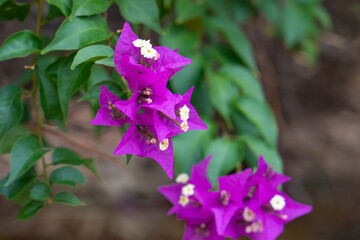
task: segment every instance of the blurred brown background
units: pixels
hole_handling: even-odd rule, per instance
[[[256,59],[262,74],[261,78],[267,97],[275,112],[280,128],[280,151],[284,161],[285,173],[294,179],[284,188],[295,200],[313,205],[314,209],[312,213],[288,224],[280,239],[301,240],[360,239],[360,190],[360,63],[360,2],[355,0],[327,0],[324,4],[332,17],[333,29],[329,32],[325,32],[319,42],[320,56],[316,66],[310,66],[302,54],[290,54],[278,40],[271,39],[262,33],[260,21],[245,27],[249,37],[253,43]],[[124,160],[112,156],[113,150],[121,139],[120,134],[110,128],[105,129],[100,140],[96,142],[92,126],[89,124],[91,116],[87,103],[73,101],[69,111],[68,134],[55,134],[50,128],[46,133],[46,137],[54,146],[66,146],[78,152],[85,157],[94,157],[103,180],[100,181],[87,171],[88,181],[85,187],[75,188],[79,198],[88,204],[84,207],[71,207],[55,204],[48,205],[32,220],[25,222],[14,222],[18,210],[17,206],[0,196],[0,239],[110,239],[118,240],[159,239],[181,239],[184,225],[172,216],[165,216],[170,204],[157,191],[157,186],[171,183],[163,171],[154,161],[143,159],[133,159],[128,167],[124,165]],[[0,63],[0,85],[15,81],[22,76],[23,66],[29,63],[25,60],[16,59]],[[27,27],[32,29],[36,13],[32,13],[27,22],[0,22],[0,42],[13,33]],[[113,31],[120,26],[118,9],[114,6],[109,11],[110,27]],[[5,176],[9,167],[9,156],[1,156],[0,161],[0,178]],[[50,24],[60,24],[55,22],[44,26],[44,32],[52,33],[55,27]]]

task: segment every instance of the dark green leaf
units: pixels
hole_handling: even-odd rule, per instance
[[[70,15],[72,7],[72,0],[48,0],[48,3],[53,5],[59,8],[63,14],[67,17]]]
[[[115,0],[118,5],[121,13],[124,18],[128,21],[134,24],[142,23],[148,26],[159,33],[161,32],[161,28],[159,22],[159,11],[155,0]]]
[[[256,71],[256,65],[254,60],[252,51],[251,46],[245,35],[243,33],[241,29],[234,23],[225,18],[209,18],[208,20],[209,24],[222,33],[228,41],[232,48],[243,61],[252,71]]]
[[[67,191],[63,191],[58,193],[57,193],[53,199],[54,203],[55,202],[61,203],[73,206],[82,206],[86,205],[86,204],[78,199],[72,192]]]
[[[101,179],[101,177],[98,172],[96,167],[94,159],[90,158],[86,159],[84,159],[84,161],[83,165],[89,169],[91,171],[100,179]]]
[[[0,61],[16,58],[28,56],[30,54],[39,51],[39,50],[41,46],[41,42],[39,38],[32,32],[28,30],[23,30],[12,35],[4,41],[4,42],[0,48]]]
[[[34,201],[36,200],[32,201],[23,207],[20,211],[16,219],[17,220],[27,220],[35,216],[38,212],[40,210],[44,207],[44,202],[40,201]]]
[[[11,20],[16,18],[20,21],[24,21],[28,15],[30,11],[30,4],[21,4],[16,2],[12,0],[7,0],[9,1],[3,2],[0,6],[0,20],[4,20],[6,21]]]
[[[126,164],[128,165],[129,164],[132,157],[132,155],[130,154],[126,154]]]
[[[210,122],[206,122],[209,129],[205,131],[192,131],[181,134],[173,138],[174,151],[175,161],[175,168],[177,173],[190,173],[192,166],[200,161],[204,156],[204,150],[211,140],[213,136],[215,131],[215,127]]]
[[[60,17],[64,17],[64,15],[62,11],[60,9],[53,5],[49,4],[48,7],[49,11],[48,9],[48,14],[44,20],[43,19],[42,24],[44,24],[52,20]]]
[[[261,85],[259,81],[254,77],[254,75],[245,68],[240,65],[236,64],[226,64],[220,69],[220,73],[226,76],[235,84],[240,88],[243,95],[253,98],[258,101],[263,102],[265,102],[265,100]]]
[[[73,61],[73,55],[69,56],[60,66],[58,70],[58,92],[60,103],[60,105],[63,116],[64,121],[66,121],[68,112],[68,106],[71,98],[81,86],[85,83],[88,78],[90,74],[90,70],[92,63],[86,63],[81,65],[77,67],[73,70],[70,69],[71,64]]]
[[[50,187],[47,183],[38,181],[34,186],[31,191],[31,198],[35,200],[39,200],[40,201],[48,199],[50,197],[51,191]]]
[[[196,17],[201,17],[204,13],[205,9],[204,4],[204,2],[200,1],[184,0],[176,1],[175,10],[176,8],[177,17],[175,21],[178,25],[186,21]]]
[[[50,176],[50,183],[51,185],[55,184],[59,184],[71,186],[76,186],[76,184],[79,184],[84,185],[86,181],[86,180],[85,176],[77,169],[69,166],[65,166],[65,167],[58,168],[53,171]]]
[[[268,106],[264,103],[259,102],[253,99],[245,97],[242,97],[237,100],[235,105],[237,109],[243,113],[245,117],[259,129],[259,131],[264,138],[267,143],[272,146],[277,146],[277,141],[278,133],[277,126],[272,113]]]
[[[231,103],[238,97],[239,93],[230,80],[226,76],[209,72],[208,75],[210,84],[209,87],[210,95],[210,99],[213,105],[216,109],[226,121],[227,125],[232,128],[231,119],[230,121],[231,113]]]
[[[99,99],[101,85],[103,85],[112,93],[120,97],[120,98],[125,94],[123,89],[116,83],[112,81],[104,81],[97,84],[82,97],[78,101]]]
[[[10,175],[5,185],[7,186],[11,184],[15,180],[23,175],[32,167],[36,164],[36,163],[47,151],[42,149],[38,141],[35,137],[31,136],[27,136],[18,140],[15,144],[11,152],[10,169]]]
[[[103,13],[101,12],[105,12],[112,2],[113,1],[107,0],[73,0],[73,3],[72,16],[88,16]]]
[[[114,58],[114,56],[109,56],[109,57],[104,59],[98,60],[94,63],[107,66],[111,67],[115,67]]]
[[[78,165],[82,165],[84,162],[83,158],[76,153],[71,150],[66,148],[59,147],[55,149],[52,155],[52,164],[63,164]]]
[[[257,165],[257,158],[261,155],[263,156],[268,164],[273,166],[275,171],[281,173],[282,173],[283,169],[281,157],[280,156],[276,149],[268,146],[265,142],[260,139],[253,136],[248,135],[244,135],[240,137],[239,136],[239,140],[245,144],[250,150],[255,157],[255,159],[250,159],[246,158],[245,160],[249,166],[254,167],[258,166]]]
[[[46,54],[48,52],[56,50],[71,50],[78,49],[90,44],[102,41],[110,37],[110,33],[106,23],[104,19],[99,15],[89,17],[75,17],[71,23],[68,18],[64,21],[58,29],[52,42],[43,49],[42,54]]]
[[[1,137],[0,140],[0,154],[10,153],[12,148],[17,140],[24,136],[28,136],[32,133],[29,130],[29,129],[22,125],[17,125],[8,132]]]
[[[4,85],[0,90],[0,136],[3,136],[6,132],[10,131],[12,127],[16,126],[20,121],[22,117],[23,113],[23,105],[21,101],[22,92],[20,88],[16,86],[12,85]]]
[[[91,71],[88,82],[86,87],[87,91],[93,87],[95,85],[103,81],[111,79],[111,76],[110,76],[108,71],[102,66],[98,65],[93,65],[91,69]]]
[[[75,56],[75,57],[71,66],[72,71],[76,66],[77,66],[82,63],[88,61],[95,61],[97,60],[106,58],[114,55],[114,50],[111,48],[105,45],[92,45],[87,47],[86,47],[79,50]]]
[[[8,199],[13,199],[17,197],[23,192],[24,192],[27,187],[32,184],[37,175],[36,176],[36,171],[32,167],[28,172],[8,186],[4,186],[7,181],[8,181],[9,177],[9,175],[0,181],[0,193],[5,195]]]
[[[207,147],[206,156],[211,154],[212,156],[207,172],[207,176],[214,186],[216,185],[218,177],[223,176],[227,174],[232,170],[236,168],[236,166],[242,162],[243,153],[242,144],[236,141],[232,141],[225,137],[224,137],[213,140]]]

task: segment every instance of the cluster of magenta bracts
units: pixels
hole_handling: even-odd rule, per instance
[[[176,49],[173,51],[166,47],[161,46],[153,47],[149,40],[145,40],[139,39],[133,31],[128,23],[125,23],[122,32],[115,49],[114,60],[117,71],[127,82],[129,88],[132,93],[131,99],[126,100],[122,100],[102,86],[99,100],[100,108],[96,116],[91,123],[97,125],[123,126],[125,123],[130,125],[114,153],[116,155],[131,154],[143,157],[150,157],[157,161],[164,169],[171,179],[173,176],[173,150],[171,137],[190,130],[203,129],[207,129],[207,126],[202,122],[195,109],[190,103],[193,86],[185,95],[173,94],[167,87],[167,82],[176,72],[180,70],[186,65],[191,63],[191,60],[178,54]]]
[[[278,188],[281,184],[290,180],[290,178],[274,171],[267,164],[262,157],[259,158],[258,169],[252,174],[251,169],[247,169],[241,172],[225,176],[218,178],[218,191],[211,191],[212,187],[206,176],[207,167],[211,157],[208,157],[198,164],[193,166],[190,177],[186,174],[180,174],[176,179],[176,184],[160,187],[159,190],[173,205],[168,214],[176,213],[178,218],[186,221],[186,227],[183,239],[186,240],[194,239],[199,240],[223,240],[226,238],[237,239],[241,236],[247,236],[255,240],[272,240],[277,238],[283,230],[284,224],[294,219],[311,211],[312,207],[307,205],[301,204],[293,200],[285,194],[279,191]]]

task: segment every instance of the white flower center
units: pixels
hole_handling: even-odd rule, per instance
[[[270,203],[273,209],[279,211],[283,209],[284,209],[284,208],[286,204],[284,197],[283,197],[280,195],[276,194],[270,201]]]
[[[243,212],[243,217],[246,222],[250,222],[254,220],[256,216],[254,212],[249,208],[246,206]]]
[[[145,47],[150,48],[152,48],[152,46],[150,42],[150,40],[136,39],[138,40],[136,40],[132,42],[135,47],[141,48]]]
[[[181,123],[180,126],[181,130],[185,132],[187,132],[189,128],[188,123],[185,121]]]
[[[164,151],[168,148],[169,144],[169,142],[168,138],[165,138],[163,142],[158,144],[160,145],[159,146],[160,150]]]
[[[186,196],[190,196],[194,194],[194,189],[195,185],[191,184],[188,184],[183,187],[182,188],[182,195]]]
[[[189,118],[189,114],[190,110],[185,104],[184,106],[182,106],[179,110],[180,117],[182,121],[186,122]]]
[[[141,55],[145,57],[146,58],[147,58],[151,59],[156,57],[158,53],[157,52],[154,48],[150,47],[141,47]]]
[[[178,175],[176,179],[177,184],[178,183],[182,183],[184,184],[188,182],[189,178],[188,174],[186,173],[182,173]]]
[[[179,200],[179,204],[181,204],[184,208],[189,202],[189,198],[187,196],[181,195]]]

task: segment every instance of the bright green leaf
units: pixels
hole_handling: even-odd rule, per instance
[[[124,18],[128,21],[134,24],[142,23],[148,26],[159,33],[161,32],[161,28],[159,22],[159,12],[158,7],[155,0],[115,0],[118,5],[121,13]]]
[[[20,211],[16,219],[17,220],[27,220],[35,216],[38,212],[40,210],[44,207],[44,202],[40,201],[39,201],[33,200],[35,201],[32,201],[23,207]]]
[[[88,16],[102,13],[102,12],[106,11],[112,2],[113,1],[107,0],[73,0],[72,16]]]
[[[42,54],[46,54],[48,52],[56,50],[71,50],[78,49],[90,44],[102,41],[110,37],[111,34],[104,19],[99,15],[88,17],[75,17],[71,23],[68,18],[64,21],[58,29],[52,42],[43,49]]]
[[[60,9],[63,14],[67,17],[70,15],[72,7],[72,0],[48,0],[48,3],[53,5]]]
[[[51,191],[50,187],[47,183],[38,181],[34,186],[31,191],[31,198],[35,200],[39,200],[40,201],[48,199],[50,197]]]
[[[55,184],[59,184],[71,186],[76,186],[76,184],[79,184],[84,185],[86,181],[86,180],[85,176],[77,169],[69,166],[65,166],[65,167],[58,168],[53,171],[50,176],[50,183],[51,185]]]
[[[61,203],[73,206],[82,206],[86,205],[86,204],[78,199],[72,192],[67,191],[63,191],[58,193],[57,193],[53,199],[54,203],[55,202]]]
[[[75,56],[75,57],[71,66],[72,71],[76,66],[77,66],[82,63],[88,61],[95,61],[97,60],[106,58],[110,56],[114,55],[114,50],[111,48],[105,45],[92,45],[87,47],[86,47],[79,50]]]
[[[276,123],[273,115],[266,103],[262,103],[250,98],[245,97],[241,97],[236,101],[235,106],[238,110],[242,112],[247,119],[257,127],[267,143],[272,146],[276,146],[277,144],[278,131]]]
[[[96,65],[97,64],[103,65],[111,67],[115,67],[114,58],[114,56],[111,56],[107,57],[107,58],[95,61]]]
[[[5,185],[7,186],[17,179],[23,175],[32,167],[36,164],[36,163],[47,151],[42,149],[36,137],[31,136],[27,136],[18,140],[15,144],[11,152],[10,167],[10,175]]]
[[[40,49],[41,45],[41,42],[39,38],[32,32],[28,30],[23,30],[12,35],[4,41],[0,48],[0,61],[16,58],[28,56],[30,54],[36,52]]]
[[[16,2],[12,0],[9,0],[5,2],[2,2],[2,4],[0,4],[0,20],[3,20],[8,21],[16,18],[20,21],[24,21],[28,15],[30,11],[30,4],[21,4]]]
[[[207,172],[207,176],[213,185],[216,185],[218,177],[225,175],[236,168],[236,166],[242,162],[243,152],[242,147],[239,142],[232,141],[225,137],[224,137],[213,140],[207,147],[206,156],[211,154],[212,156]]]
[[[103,81],[97,84],[82,97],[78,100],[80,101],[87,100],[95,100],[99,99],[101,89],[101,85],[103,85],[112,93],[120,97],[120,98],[124,96],[125,93],[121,86],[116,83],[112,81]]]
[[[220,73],[226,76],[235,84],[240,88],[243,95],[253,98],[261,102],[265,102],[265,100],[261,84],[260,83],[254,76],[254,75],[245,68],[240,65],[236,64],[226,64],[220,69]]]
[[[22,125],[17,125],[8,132],[1,137],[0,140],[0,154],[10,153],[12,148],[17,140],[25,136],[29,136],[31,133],[29,129]]]

